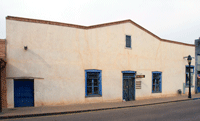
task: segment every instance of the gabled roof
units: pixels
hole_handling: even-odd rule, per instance
[[[54,25],[63,26],[76,28],[83,29],[90,29],[102,27],[114,25],[125,23],[130,23],[136,26],[149,34],[158,39],[161,41],[166,42],[177,44],[185,45],[190,46],[195,46],[194,44],[190,44],[179,42],[163,39],[154,34],[143,27],[141,26],[129,19],[127,20],[125,20],[113,22],[101,24],[89,26],[85,26],[70,24],[66,23],[56,22],[51,21],[41,20],[26,18],[19,17],[7,16],[6,19],[11,20],[21,21],[26,22],[38,23],[47,24]]]

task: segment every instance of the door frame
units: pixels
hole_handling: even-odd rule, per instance
[[[135,79],[136,71],[122,71],[122,102],[123,100],[123,92],[124,88],[123,81],[124,81],[123,74],[126,73],[134,73],[134,76],[131,78],[134,78],[134,101],[136,98],[136,90],[135,92],[136,88],[135,90],[136,85],[135,87],[136,83],[135,85]]]

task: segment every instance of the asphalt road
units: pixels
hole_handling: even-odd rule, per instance
[[[56,115],[49,116],[35,117],[26,118],[10,119],[6,119],[6,121],[15,121],[13,120],[20,121],[65,121],[63,120],[72,121],[200,121],[200,99],[196,100],[193,100],[181,102],[177,102],[162,104],[147,106],[129,108],[119,109],[108,110],[91,112],[87,112],[74,114]]]

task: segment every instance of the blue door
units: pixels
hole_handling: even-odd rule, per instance
[[[17,107],[27,107],[34,106],[34,80],[28,79],[17,79],[19,80],[14,80],[14,106]]]
[[[123,99],[127,101],[135,100],[135,74],[133,73],[123,73]]]
[[[200,93],[200,79],[198,77],[197,80],[197,92]]]

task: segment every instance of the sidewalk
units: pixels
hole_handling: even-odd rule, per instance
[[[65,114],[74,113],[87,112],[91,111],[104,110],[122,108],[135,107],[142,106],[159,104],[166,103],[182,101],[187,101],[191,100],[200,99],[200,94],[193,94],[192,97],[192,99],[188,99],[188,96],[186,95],[182,95],[173,97],[159,98],[150,99],[140,100],[131,101],[123,102],[111,102],[99,103],[81,104],[72,105],[60,106],[52,106],[34,107],[25,107],[19,108],[5,109],[4,108],[2,113],[0,113],[0,119],[16,118],[25,117],[41,116],[50,115]]]

